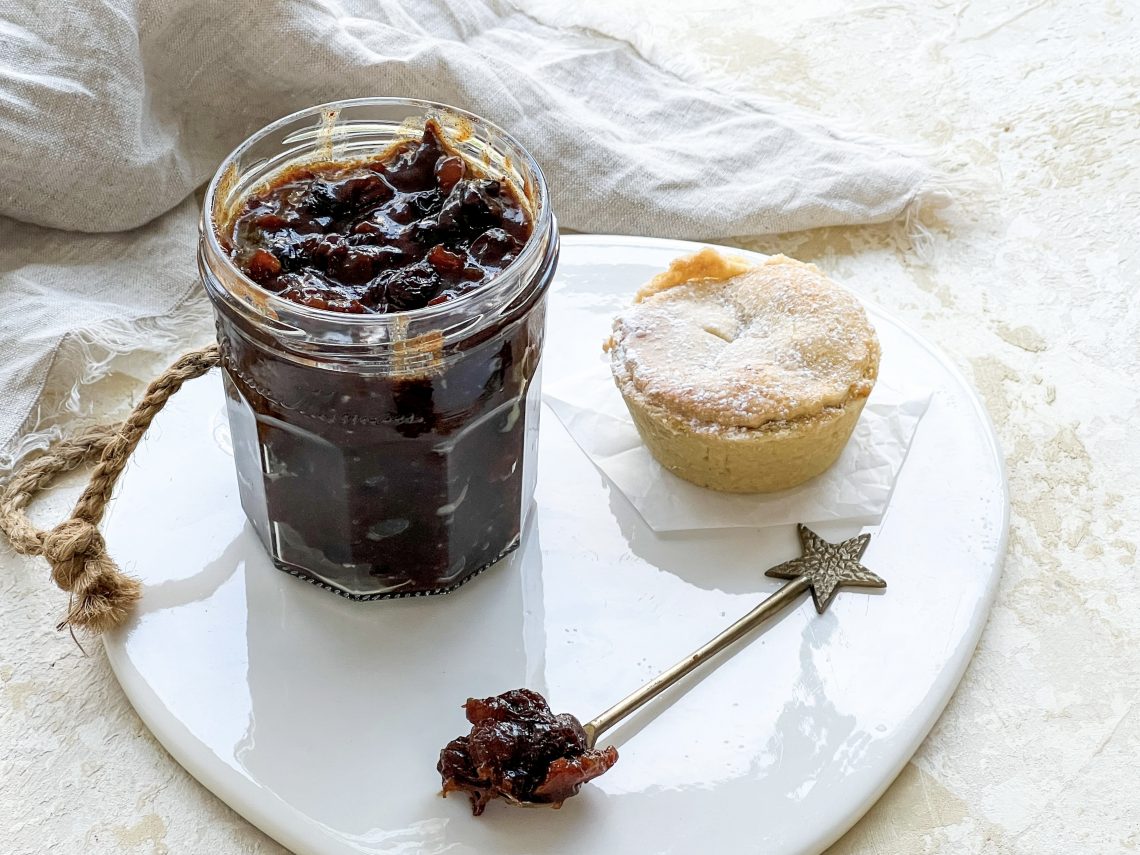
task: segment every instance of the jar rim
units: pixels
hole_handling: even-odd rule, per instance
[[[488,290],[504,280],[508,281],[517,271],[527,269],[543,252],[554,223],[545,176],[532,155],[516,138],[491,121],[463,109],[431,100],[386,96],[336,100],[308,107],[279,118],[250,135],[223,160],[208,184],[203,201],[199,227],[201,240],[217,260],[247,289],[258,295],[256,303],[241,301],[246,305],[270,316],[284,314],[323,323],[334,321],[356,329],[444,318],[487,296]],[[435,114],[452,116],[488,132],[514,150],[510,154],[520,156],[534,183],[532,232],[516,258],[484,285],[440,304],[395,312],[359,314],[316,308],[288,300],[265,288],[246,275],[221,245],[214,214],[219,188],[225,178],[245,154],[257,143],[276,132],[308,117],[317,117],[355,107],[390,107],[409,107],[409,119],[416,113],[426,119]]]

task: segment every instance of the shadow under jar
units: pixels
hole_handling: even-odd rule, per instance
[[[288,116],[253,135],[227,158],[208,187],[201,224],[198,266],[215,311],[241,505],[277,567],[356,600],[447,592],[462,584],[516,547],[532,502],[537,450],[540,373],[546,297],[558,258],[558,236],[543,175],[531,156],[506,133],[476,116],[431,102],[380,98],[331,103]],[[385,301],[384,293],[402,294],[426,261],[405,273],[385,268],[353,289],[363,302],[335,311],[294,275],[279,279],[275,261],[262,256],[270,271],[235,245],[235,225],[286,180],[326,175],[330,169],[376,168],[424,135],[425,123],[441,130],[448,158],[460,154],[467,170],[521,203],[528,231],[505,262],[415,308]],[[446,186],[454,181],[454,161],[432,172]],[[374,217],[382,224],[416,237],[382,211]],[[429,239],[407,250],[427,252]]]

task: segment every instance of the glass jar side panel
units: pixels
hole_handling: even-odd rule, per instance
[[[462,582],[515,547],[533,490],[534,437],[539,391],[533,382],[542,345],[544,298],[525,315],[461,353],[460,357],[435,375],[406,379],[333,371],[283,359],[224,320],[218,324],[223,346],[231,425],[243,507],[279,567],[315,579],[351,596],[386,596],[442,591]]]

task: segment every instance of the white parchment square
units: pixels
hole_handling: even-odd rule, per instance
[[[544,392],[545,401],[583,451],[636,508],[648,525],[657,532],[743,527],[766,527],[800,522],[849,521],[873,526],[881,519],[919,423],[929,404],[930,392],[917,390],[897,390],[880,384],[875,388],[841,457],[827,472],[796,488],[769,494],[728,494],[706,489],[685,481],[658,464],[643,443],[604,362],[598,361],[582,374],[558,382]]]

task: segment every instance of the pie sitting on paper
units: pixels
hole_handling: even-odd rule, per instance
[[[880,353],[877,337],[859,301],[813,266],[779,255],[756,265],[706,249],[675,261],[636,295],[634,304],[614,320],[612,336],[607,342],[613,376],[641,436],[656,459],[675,474],[704,487],[731,492],[772,492],[797,485],[824,471],[841,455],[877,377]]]

